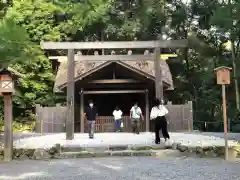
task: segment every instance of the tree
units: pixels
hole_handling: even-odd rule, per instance
[[[227,2],[223,1],[223,2],[219,4],[213,13],[213,15],[211,18],[211,25],[215,27],[216,27],[216,32],[223,35],[222,41],[226,43],[228,41],[229,41],[231,46],[230,51],[232,61],[233,73],[234,83],[235,87],[236,101],[236,107],[239,112],[240,110],[240,105],[239,86],[238,79],[239,77],[237,71],[238,66],[237,59],[239,62],[240,52],[240,46],[239,48],[240,40],[240,17],[239,19],[240,11],[240,2],[236,0],[228,0]]]
[[[0,61],[1,67],[6,67],[10,64],[18,62],[24,60],[26,57],[26,50],[28,47],[28,43],[29,43],[27,34],[24,28],[19,27],[12,19],[3,18],[5,19],[0,20],[0,51],[1,57]]]

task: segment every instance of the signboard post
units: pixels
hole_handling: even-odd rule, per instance
[[[223,113],[224,131],[225,149],[225,160],[228,160],[228,131],[227,120],[226,103],[226,98],[225,85],[230,84],[230,72],[231,68],[223,66],[215,69],[213,70],[216,72],[217,78],[217,84],[223,85],[222,86],[222,103]]]
[[[0,69],[0,92],[2,97],[3,95],[4,103],[4,161],[10,161],[12,160],[13,146],[13,139],[12,120],[12,95],[14,91],[14,85],[11,73],[6,69],[2,69],[1,71]]]

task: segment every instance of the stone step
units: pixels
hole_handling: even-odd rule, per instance
[[[156,156],[157,153],[153,151],[149,150],[142,150],[138,151],[134,150],[124,150],[122,151],[111,151],[93,152],[84,151],[78,152],[63,152],[58,155],[56,155],[52,158],[86,158],[101,157],[118,156]]]
[[[52,158],[62,158],[60,159],[69,158],[94,158],[101,157],[120,156],[152,156],[156,157],[160,159],[181,158],[192,157],[198,157],[193,155],[195,154],[181,152],[178,150],[166,149],[164,150],[131,150],[115,151],[111,151],[93,152],[84,151],[78,152],[63,152],[58,155],[56,155]]]
[[[72,146],[65,147],[61,147],[61,152],[83,152],[81,151],[94,152],[111,151],[118,151],[133,150],[137,151],[144,150],[156,150],[171,149],[172,147],[173,146],[159,145],[142,145],[144,146],[136,145],[110,145],[108,146],[87,147],[70,147]]]
[[[164,145],[145,145],[141,146],[137,145],[120,145],[122,146],[113,145],[98,147],[61,147],[59,144],[49,149],[13,149],[13,158],[21,160],[28,159],[43,159],[62,158],[95,157],[118,156],[154,156],[162,158],[175,157],[187,157],[191,156],[195,157],[214,158],[224,158],[224,152],[225,148],[223,146],[215,147],[189,147],[184,145],[178,144],[174,144],[168,147]],[[235,147],[229,147],[229,159],[235,160],[240,158],[240,145]],[[3,153],[4,151],[0,149],[0,159],[3,159]]]

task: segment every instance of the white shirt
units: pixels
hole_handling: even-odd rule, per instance
[[[157,107],[158,106],[156,106],[151,109],[150,118],[150,120],[152,120],[159,116],[166,116],[164,115],[168,114],[168,109],[163,105],[161,105]]]
[[[130,111],[131,113],[132,111],[132,118],[134,118],[139,119],[141,114],[142,114],[141,108],[139,107],[136,108],[133,106]]]
[[[114,110],[113,113],[114,119],[117,120],[122,118],[122,111],[120,110]]]

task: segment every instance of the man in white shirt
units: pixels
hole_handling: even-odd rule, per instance
[[[143,119],[142,112],[140,106],[139,108],[137,101],[131,109],[130,112],[130,117],[132,121],[132,129],[133,133],[139,134],[140,124],[140,119],[144,120]]]
[[[113,114],[115,122],[115,128],[116,132],[119,132],[121,127],[122,112],[117,105],[116,108],[113,112]]]

